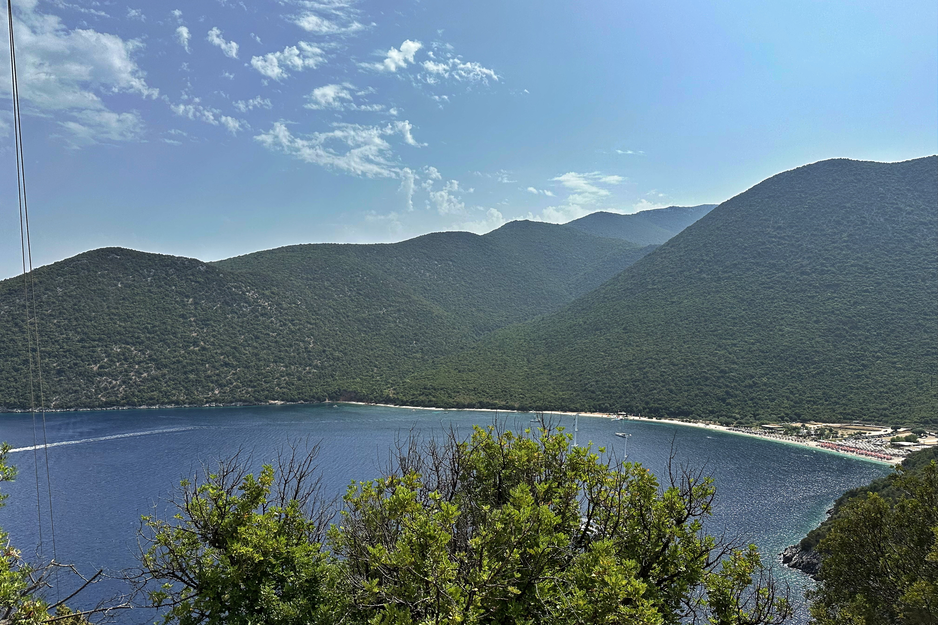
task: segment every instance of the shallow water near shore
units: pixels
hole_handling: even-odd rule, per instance
[[[342,495],[351,481],[376,477],[392,446],[414,430],[424,437],[445,433],[451,426],[467,436],[473,425],[490,425],[497,421],[513,431],[535,426],[532,414],[398,408],[344,404],[65,412],[46,415],[48,466],[51,478],[57,560],[76,563],[83,572],[92,573],[101,567],[113,572],[133,566],[140,515],[153,511],[180,480],[198,471],[201,465],[243,450],[251,453],[256,466],[269,461],[287,441],[321,442],[319,464],[328,493]],[[628,460],[641,463],[663,478],[672,449],[677,463],[704,468],[714,479],[718,490],[714,514],[707,524],[710,533],[726,532],[758,545],[765,561],[776,563],[779,551],[798,540],[824,518],[827,509],[842,492],[891,472],[888,467],[868,461],[731,433],[651,422],[580,417],[578,444],[592,443],[622,457],[627,441],[614,433],[628,432]],[[44,557],[50,557],[52,546],[44,451],[34,452],[33,417],[25,414],[0,415],[0,438],[15,448],[7,460],[19,468],[18,480],[9,485],[7,507],[0,509],[0,524],[24,554],[33,554],[42,531]],[[810,581],[801,574],[778,566],[778,573],[799,595]],[[137,610],[121,613],[119,623],[153,622],[151,611]],[[117,581],[101,584],[89,594],[89,599],[121,590]],[[548,417],[573,432],[573,416]],[[34,457],[39,459],[39,502],[41,525],[37,519],[37,483]],[[40,422],[35,435],[43,442]]]

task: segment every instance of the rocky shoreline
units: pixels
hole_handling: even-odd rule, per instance
[[[781,552],[780,557],[782,564],[790,568],[800,570],[816,580],[819,571],[822,559],[821,554],[814,550],[806,551],[796,544],[786,548]]]

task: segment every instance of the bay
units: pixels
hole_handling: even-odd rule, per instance
[[[466,436],[474,425],[499,425],[516,431],[535,426],[532,414],[398,408],[349,404],[300,405],[67,412],[46,414],[47,453],[29,448],[43,439],[41,419],[22,414],[0,415],[0,438],[15,448],[8,460],[19,468],[19,478],[5,490],[11,494],[0,514],[0,524],[23,553],[32,556],[42,534],[42,556],[51,558],[53,521],[57,561],[74,563],[88,574],[101,568],[114,573],[133,566],[140,516],[160,508],[178,481],[239,450],[250,454],[257,468],[289,442],[321,444],[319,464],[327,491],[340,496],[352,481],[377,477],[392,447],[412,431],[424,437],[441,435],[451,427]],[[622,457],[627,441],[614,433],[628,432],[628,460],[639,462],[666,480],[668,460],[703,469],[714,478],[718,493],[714,513],[706,528],[713,533],[725,532],[757,545],[767,562],[777,562],[777,554],[818,524],[839,494],[890,472],[885,465],[822,451],[719,431],[657,423],[580,417],[577,442],[603,448]],[[776,572],[800,595],[811,580],[780,566]],[[139,610],[120,614],[120,623],[153,622],[152,612]],[[98,585],[88,596],[89,601],[123,588],[117,580]],[[573,416],[551,415],[552,422],[573,430]],[[47,457],[54,516],[50,518],[46,475]]]

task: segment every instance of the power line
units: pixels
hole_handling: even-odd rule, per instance
[[[29,361],[29,384],[30,406],[33,419],[33,436],[36,443],[36,409],[34,379],[38,382],[39,399],[48,499],[53,561],[57,558],[55,536],[51,474],[49,463],[44,392],[42,376],[38,321],[39,312],[37,302],[31,249],[21,114],[16,59],[12,0],[7,0],[14,129],[21,250],[24,280],[24,293],[26,318],[27,354]],[[36,449],[39,445],[34,445],[34,460],[36,471],[37,503],[37,513],[39,525],[39,545],[40,553],[43,545],[42,536],[41,499],[39,485],[39,463]]]

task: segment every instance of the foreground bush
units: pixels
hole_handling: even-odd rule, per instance
[[[787,600],[779,596],[753,545],[742,549],[703,533],[702,520],[710,514],[714,493],[712,481],[698,473],[674,470],[663,487],[643,466],[608,459],[588,447],[572,447],[568,435],[545,428],[535,435],[477,428],[466,441],[454,436],[424,444],[412,439],[398,450],[382,478],[351,485],[340,518],[322,538],[326,510],[310,486],[312,460],[280,462],[281,472],[265,466],[258,479],[229,461],[197,482],[182,483],[177,516],[168,520],[146,517],[140,580],[163,584],[150,592],[154,604],[170,607],[165,619],[182,623],[570,623],[674,623],[696,620],[725,624],[781,623],[791,614]]]
[[[932,462],[913,471],[900,467],[897,474],[891,476],[887,498],[877,491],[854,499],[837,515],[817,549],[825,556],[819,574],[819,583],[812,597],[811,613],[816,624],[887,625],[938,624],[938,464]]]

